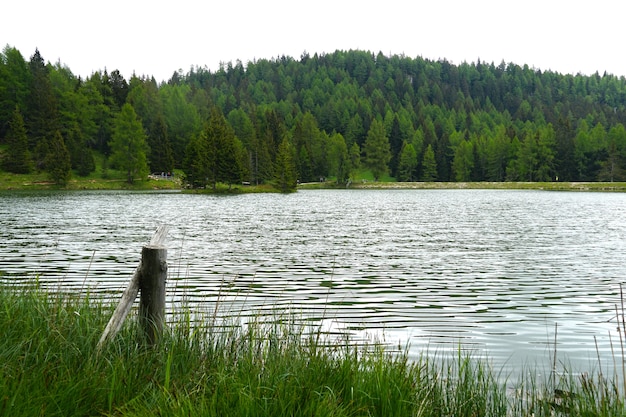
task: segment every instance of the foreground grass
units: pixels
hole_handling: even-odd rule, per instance
[[[276,416],[540,416],[563,415],[608,416],[623,415],[623,402],[611,384],[603,380],[565,380],[545,386],[534,380],[516,384],[512,393],[483,362],[459,355],[448,360],[425,357],[410,363],[405,355],[388,353],[379,345],[355,347],[347,341],[328,343],[315,331],[295,324],[287,318],[243,326],[216,327],[210,318],[204,326],[191,326],[188,310],[179,313],[158,347],[146,347],[141,341],[141,334],[133,324],[127,324],[121,334],[98,353],[96,345],[114,307],[89,296],[79,297],[49,293],[37,287],[16,287],[0,285],[0,397],[0,414],[14,416],[59,415]],[[554,396],[555,388],[566,395]]]

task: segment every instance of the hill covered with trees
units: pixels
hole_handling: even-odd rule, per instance
[[[95,169],[94,154],[106,156],[107,164],[127,173],[129,183],[151,172],[168,172],[182,168],[188,182],[197,187],[214,187],[218,183],[273,183],[286,191],[293,189],[297,180],[307,182],[330,178],[346,184],[361,170],[368,170],[376,180],[388,175],[399,181],[613,181],[626,180],[626,79],[609,74],[580,75],[562,74],[509,63],[463,63],[455,65],[445,60],[432,60],[356,50],[278,58],[223,64],[216,72],[199,67],[173,73],[169,80],[158,84],[153,77],[133,75],[128,81],[116,70],[95,72],[85,79],[75,76],[66,65],[46,63],[38,50],[27,61],[19,51],[7,45],[0,55],[0,136],[2,169],[13,172],[47,171],[54,180],[62,184],[72,174],[87,175]]]

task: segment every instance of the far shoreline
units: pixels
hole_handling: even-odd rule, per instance
[[[527,190],[564,191],[600,192],[626,192],[626,182],[472,182],[403,182],[362,180],[353,182],[348,185],[344,184],[338,184],[332,181],[299,183],[296,190],[326,189],[363,190],[457,190]],[[230,186],[218,184],[217,190],[194,190],[187,188],[179,181],[164,180],[151,178],[144,180],[137,180],[132,184],[120,179],[73,178],[66,185],[58,185],[43,179],[9,174],[0,179],[0,192],[21,191],[69,191],[92,190],[139,191],[181,191],[214,194],[235,194],[279,192],[268,185],[256,185],[239,184]]]
[[[347,186],[328,182],[299,184],[298,189],[369,189],[392,190],[410,189],[423,190],[443,190],[486,189],[493,190],[497,189],[506,190],[535,190],[558,191],[590,191],[613,192],[626,192],[626,182],[381,182],[366,181],[362,182],[355,182]]]

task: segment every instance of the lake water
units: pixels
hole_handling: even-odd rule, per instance
[[[617,351],[619,343],[614,310],[620,301],[620,285],[626,275],[626,194],[495,190],[305,190],[291,195],[255,194],[232,196],[191,195],[173,192],[74,192],[0,193],[0,270],[8,280],[27,275],[69,292],[88,288],[95,293],[118,297],[138,264],[142,245],[147,243],[159,224],[168,224],[168,309],[184,302],[207,311],[218,305],[220,316],[254,317],[289,311],[337,333],[348,332],[357,340],[380,338],[394,345],[409,343],[412,358],[423,352],[455,351],[460,346],[478,356],[487,356],[497,369],[511,370],[527,364],[550,369],[556,329],[558,359],[574,369],[589,370],[597,366],[598,351],[604,366],[612,365],[610,336]]]

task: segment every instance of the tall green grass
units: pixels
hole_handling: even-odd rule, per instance
[[[591,377],[579,378],[571,377],[556,381],[537,381],[534,376],[515,383],[505,381],[484,362],[460,352],[450,358],[427,355],[411,362],[405,353],[394,353],[377,343],[357,346],[348,339],[328,340],[316,329],[292,317],[258,317],[250,323],[217,323],[211,312],[207,312],[205,323],[200,325],[188,309],[178,311],[160,343],[152,348],[142,342],[142,335],[134,321],[127,322],[121,333],[99,352],[96,348],[99,338],[115,306],[90,295],[78,296],[49,292],[35,285],[0,285],[0,415],[21,416],[127,415],[200,416],[544,416],[562,415],[613,416],[624,414],[623,399],[610,381]]]

